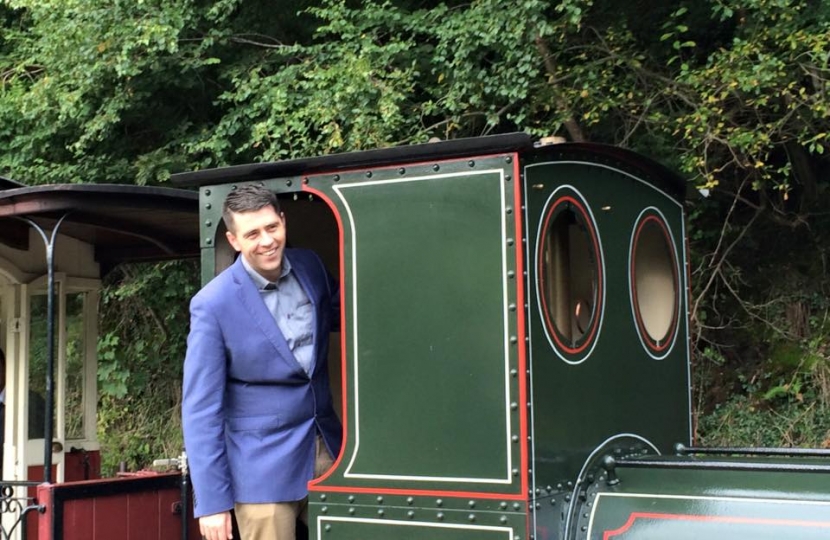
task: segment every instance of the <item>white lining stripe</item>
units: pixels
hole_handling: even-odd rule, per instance
[[[355,444],[343,477],[352,478],[420,481],[512,484],[513,451],[511,437],[512,429],[510,413],[510,385],[509,326],[507,268],[506,200],[503,169],[490,169],[488,170],[453,173],[386,180],[377,180],[335,185],[333,189],[347,211],[352,241],[352,256],[351,260],[352,282],[353,353],[355,425]],[[459,477],[355,473],[351,472],[360,449],[360,421],[358,359],[357,272],[356,256],[357,250],[357,240],[354,217],[350,207],[341,190],[348,188],[398,184],[419,181],[485,175],[497,173],[500,198],[501,250],[502,258],[504,357],[506,434],[505,438],[507,462],[505,476],[501,478],[477,478]],[[518,243],[521,239],[515,239],[513,243]],[[522,276],[516,276],[516,281],[520,280]]]
[[[443,528],[447,529],[489,531],[500,532],[506,533],[506,540],[512,540],[514,531],[513,527],[477,525],[455,524],[436,523],[378,519],[341,517],[327,516],[319,516],[317,519],[317,539],[322,540],[323,521],[338,522],[349,522],[379,525],[407,526],[412,527]]]

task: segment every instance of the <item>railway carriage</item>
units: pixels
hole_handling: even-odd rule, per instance
[[[180,186],[199,187],[198,245],[204,284],[233,262],[234,253],[224,240],[221,206],[227,193],[245,183],[260,183],[277,193],[287,218],[289,244],[316,250],[341,284],[342,328],[331,336],[329,367],[345,431],[343,445],[331,470],[310,484],[309,536],[317,540],[401,539],[406,540],[512,540],[824,537],[830,528],[827,453],[819,450],[711,449],[693,447],[690,398],[687,247],[684,214],[685,181],[654,162],[624,149],[592,144],[538,144],[522,133],[184,173],[173,178]],[[61,484],[41,488],[42,497],[41,538],[72,538],[72,525],[50,505]],[[157,538],[195,537],[191,525],[159,529]],[[132,483],[134,497],[161,492],[158,485]],[[100,480],[88,484],[64,483],[76,497],[87,486],[127,482]],[[180,519],[187,519],[186,488],[177,499]],[[89,504],[96,504],[107,495],[89,490]],[[42,523],[62,522],[61,537]],[[185,481],[186,474],[163,477]]]

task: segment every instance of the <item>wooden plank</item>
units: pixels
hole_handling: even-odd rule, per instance
[[[109,497],[93,498],[92,501],[94,505],[94,528],[93,535],[86,540],[97,540],[124,539],[128,538],[128,523],[126,518],[128,510],[128,499],[124,496],[107,496]]]
[[[63,540],[89,540],[93,538],[95,529],[94,522],[95,509],[92,501],[86,500],[65,501],[63,512]]]
[[[159,511],[160,513],[159,498],[160,494],[157,490],[152,492],[136,493],[130,494],[126,496],[128,505],[126,520],[128,524],[128,535],[124,537],[124,540],[153,540],[161,538],[160,534]]]

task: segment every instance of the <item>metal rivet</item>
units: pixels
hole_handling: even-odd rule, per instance
[[[471,508],[474,508],[476,504],[477,503],[473,500],[471,500],[468,502],[468,506]]]
[[[238,188],[237,187],[236,185],[232,185],[231,188],[232,191],[234,191]]]
[[[468,166],[470,167],[474,167],[475,165],[475,161],[473,160],[469,160],[468,162]]]
[[[517,307],[515,303],[511,303],[508,307],[509,307],[509,310],[515,312]]]
[[[286,180],[286,186],[290,187],[291,185],[292,187],[293,182],[290,180]]]
[[[517,343],[518,340],[516,336],[511,336],[510,338],[510,342],[513,344]]]
[[[320,500],[323,501],[325,501],[327,498],[326,494],[321,494],[320,496]]]
[[[513,435],[511,438],[514,443],[518,442],[519,441],[519,437],[517,435]]]
[[[205,206],[206,209],[210,210],[212,208],[212,204],[210,203],[206,203]]]
[[[499,506],[500,506],[501,509],[506,509],[508,505],[506,501],[502,501]]]
[[[326,524],[324,528],[325,531],[328,532],[331,530],[331,526],[330,524]]]
[[[551,498],[550,500],[550,504],[553,505],[557,504],[556,503],[555,499]]]
[[[517,502],[514,502],[513,505],[513,509],[515,510],[519,510],[521,508],[521,504]]]
[[[587,526],[584,526],[584,524],[581,528],[581,529],[583,532],[587,531]]]
[[[379,509],[377,512],[378,516],[384,516],[384,511],[383,509]]]
[[[438,512],[436,517],[437,517],[438,520],[443,520],[444,518],[444,513],[442,512]]]
[[[350,502],[354,502],[355,498],[355,496],[353,495],[349,495],[348,500]]]
[[[414,518],[415,514],[416,513],[412,510],[410,510],[407,512],[407,516],[411,519],[412,518]]]
[[[205,241],[207,245],[212,245],[213,241],[211,238],[207,238]]]
[[[512,368],[510,372],[511,376],[516,377],[517,375],[517,370]]]
[[[475,520],[476,519],[474,514],[470,514],[468,515],[468,519],[470,522],[474,522]]]
[[[372,171],[367,171],[365,175],[367,178],[371,178],[373,174]]]
[[[513,246],[514,244],[514,240],[512,238],[508,238],[507,241],[507,245],[509,246]]]
[[[309,183],[309,179],[308,177],[304,177],[303,180],[303,184],[307,184]]]
[[[211,195],[211,191],[210,189],[206,189],[204,193],[205,193],[206,196],[210,196]]]
[[[505,162],[508,163],[512,163],[512,157],[510,156],[506,156],[505,158]]]
[[[552,491],[552,487],[549,485],[548,484],[545,488],[545,489],[547,492],[551,492]]]
[[[514,468],[512,471],[513,476],[518,476],[519,474],[519,469]]]
[[[335,182],[338,182],[340,180],[340,176],[339,175],[335,175],[333,178],[334,183]]]
[[[377,499],[378,504],[382,504],[384,500],[382,496],[378,496]]]
[[[512,180],[512,176],[510,175],[505,175],[505,181],[509,182],[510,181]]]
[[[328,509],[328,507],[327,506],[323,506],[321,509],[322,514],[323,513],[327,513]]]
[[[350,515],[354,515],[355,513],[355,508],[349,508],[348,512]]]
[[[535,491],[535,493],[537,496],[541,494],[541,488],[536,488]]]
[[[506,209],[506,213],[508,214],[512,214],[512,207],[507,207]]]
[[[436,501],[436,505],[439,507],[441,507],[443,504],[443,500],[441,499],[437,499]]]
[[[406,501],[408,505],[412,505],[414,502],[414,498],[412,497],[408,497]]]
[[[517,410],[518,406],[519,405],[515,402],[512,402],[510,405],[511,410]]]
[[[515,276],[515,272],[511,270],[512,271],[508,271],[508,278],[513,279]]]
[[[208,219],[208,220],[205,221],[205,226],[210,227],[212,226],[212,221]]]
[[[436,165],[433,165],[433,170],[437,172],[438,171],[440,170],[440,166],[438,164],[434,164]]]
[[[506,516],[501,516],[500,519],[500,523],[505,524],[509,521],[508,520]]]
[[[398,169],[398,173],[401,175],[404,175],[406,171],[406,169],[402,167]]]

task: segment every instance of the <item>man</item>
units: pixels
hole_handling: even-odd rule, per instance
[[[206,285],[191,301],[191,325],[184,368],[183,428],[194,492],[194,515],[199,518],[201,532],[207,540],[225,540],[232,537],[230,509],[234,509],[243,540],[294,540],[296,518],[305,519],[308,481],[328,469],[341,446],[342,428],[333,408],[327,369],[328,333],[339,328],[339,290],[316,253],[286,248],[286,220],[273,193],[259,186],[241,186],[229,194],[222,209],[229,243],[240,254],[236,262]]]

